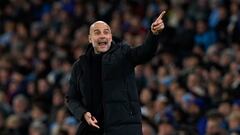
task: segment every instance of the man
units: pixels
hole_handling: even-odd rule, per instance
[[[90,44],[85,55],[81,56],[78,61],[74,63],[70,80],[70,89],[66,96],[67,106],[76,118],[81,121],[77,135],[142,135],[141,122],[141,115],[137,89],[136,86],[134,72],[134,67],[139,64],[145,63],[153,57],[157,49],[158,41],[158,33],[164,29],[164,25],[162,18],[166,11],[163,11],[157,19],[152,23],[151,28],[143,45],[132,49],[129,46],[122,43],[115,43],[112,39],[111,29],[110,29],[109,25],[102,21],[97,21],[90,26],[89,35],[89,40]]]

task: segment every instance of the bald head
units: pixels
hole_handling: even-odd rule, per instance
[[[95,53],[103,53],[109,50],[111,45],[112,40],[112,36],[110,27],[106,22],[102,21],[98,21],[94,22],[90,27],[89,32],[89,41],[93,46]]]
[[[94,29],[96,27],[100,25],[101,27],[102,25],[105,26],[111,31],[110,27],[106,22],[102,21],[97,21],[92,24],[91,25],[89,30],[89,34],[91,34],[91,33]]]

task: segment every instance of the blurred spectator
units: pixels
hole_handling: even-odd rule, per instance
[[[6,129],[3,133],[3,135],[11,135],[9,134],[14,135],[24,135],[23,131],[22,133],[21,130],[21,121],[19,117],[17,116],[19,115],[10,115],[6,120]]]
[[[61,109],[64,105],[64,93],[60,90],[62,89],[56,88],[53,93],[52,102],[52,106],[50,112],[51,110],[50,117],[50,121],[52,122],[56,120],[56,115],[60,108]]]
[[[28,111],[29,107],[29,103],[27,98],[23,95],[19,94],[20,95],[16,95],[13,100],[13,109],[14,113],[21,115],[26,115],[26,114]]]
[[[43,101],[35,101],[35,104],[34,102],[32,106],[31,113],[32,123],[37,122],[44,125],[46,127],[50,126],[49,125],[48,116],[48,109],[46,105]]]
[[[43,123],[36,121],[32,123],[31,124],[29,128],[29,135],[48,135],[47,130],[47,128]]]
[[[5,130],[6,130],[5,127],[5,120],[4,115],[2,111],[0,111],[0,134],[4,134]]]
[[[11,21],[6,21],[8,22],[4,23],[4,27],[2,28],[4,28],[4,32],[3,33],[0,37],[0,45],[5,46],[9,46],[9,45],[14,34],[14,31],[15,23]]]
[[[214,135],[218,134],[221,135],[225,135],[227,134],[224,128],[224,124],[223,117],[222,115],[216,112],[211,112],[213,113],[209,114],[206,125],[206,135]]]
[[[143,135],[155,135],[156,134],[152,126],[146,122],[143,121],[142,124],[142,129]]]
[[[210,46],[217,41],[217,38],[215,32],[211,30],[209,30],[207,25],[206,21],[202,20],[198,20],[196,23],[196,30],[195,43],[199,45],[201,45],[207,50],[209,46]]]
[[[158,123],[163,119],[169,118],[168,117],[169,110],[168,105],[168,101],[167,97],[163,95],[159,95],[154,103],[153,107],[154,117],[153,119],[155,123]]]
[[[65,129],[60,129],[56,135],[68,135],[68,131]]]
[[[141,109],[142,115],[150,118],[153,118],[153,109],[152,111],[153,104],[152,100],[153,96],[152,98],[152,94],[150,90],[151,89],[146,88],[142,89],[142,90],[140,94],[140,101],[142,105]]]
[[[51,122],[50,129],[50,131],[51,135],[57,135],[63,127],[64,122],[68,115],[67,114],[67,109],[65,108],[60,108],[55,112],[56,118],[55,120]]]
[[[240,133],[240,116],[239,112],[232,112],[229,116],[228,121],[230,133],[235,132]]]
[[[240,40],[236,37],[239,37],[237,36],[239,33],[240,26],[239,25],[240,21],[239,20],[239,3],[236,1],[231,1],[230,6],[230,15],[229,20],[230,18],[227,28],[228,33],[230,36],[230,40],[234,42],[235,42]]]
[[[6,117],[11,113],[12,109],[12,108],[7,99],[7,98],[6,94],[2,91],[0,91],[0,111],[3,116]]]
[[[174,126],[167,120],[162,120],[158,125],[158,134],[156,135],[171,135],[175,134],[176,131],[175,130]]]
[[[63,127],[63,128],[67,130],[69,135],[75,135],[77,132],[78,123],[76,119],[73,117],[68,117],[64,120]]]
[[[16,114],[19,118],[21,122],[21,132],[23,132],[23,134],[27,134],[28,130],[28,127],[30,123],[31,118],[30,116],[29,109],[30,109],[29,105],[30,105],[27,98],[23,95],[19,94],[20,95],[16,95],[13,100],[13,110],[14,114]]]

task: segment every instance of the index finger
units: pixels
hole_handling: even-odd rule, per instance
[[[100,127],[94,122],[92,122],[91,125],[99,129]]]
[[[166,12],[167,11],[162,11],[158,18],[157,19],[157,20],[162,19],[162,18]]]

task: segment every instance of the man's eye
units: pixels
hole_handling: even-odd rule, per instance
[[[109,34],[109,31],[104,31],[104,34]]]
[[[93,34],[98,35],[100,34],[100,32],[96,32]]]

